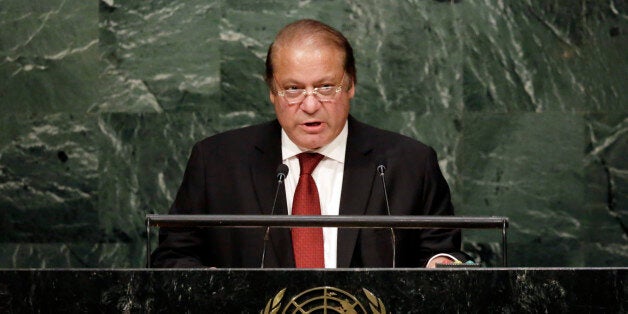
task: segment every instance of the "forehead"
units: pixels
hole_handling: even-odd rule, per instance
[[[279,46],[273,55],[274,75],[277,79],[303,80],[318,77],[333,77],[344,74],[344,51],[332,45],[319,45],[311,43],[309,44],[296,44]]]

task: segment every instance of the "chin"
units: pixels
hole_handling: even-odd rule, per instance
[[[322,142],[320,141],[304,141],[297,145],[303,148],[314,150],[324,146],[324,144],[319,144]]]
[[[304,145],[297,145],[299,146],[306,149],[311,150],[315,150],[321,147],[320,145],[312,144],[306,144]]]
[[[324,137],[319,134],[318,135],[312,136],[306,136],[302,138],[302,140],[294,143],[303,148],[314,150],[324,146],[330,143],[333,139],[333,138],[329,139],[331,138]]]

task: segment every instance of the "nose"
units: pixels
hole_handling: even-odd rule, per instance
[[[301,102],[300,107],[301,110],[309,114],[315,113],[320,107],[321,103],[317,98],[312,92],[308,92],[305,96],[304,100]]]

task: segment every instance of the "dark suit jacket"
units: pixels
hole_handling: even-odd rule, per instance
[[[380,163],[387,164],[386,183],[392,215],[454,215],[448,186],[441,173],[434,150],[411,138],[369,126],[349,117],[347,147],[339,215],[387,215],[381,179],[375,170]],[[230,131],[212,136],[197,143],[192,150],[180,189],[169,214],[270,214],[277,184],[276,170],[281,161],[281,126],[275,121]],[[160,243],[152,255],[153,267],[260,267],[265,228],[221,228],[194,230],[169,229],[161,228]],[[337,267],[390,267],[392,263],[392,247],[389,229],[347,229],[338,230]],[[422,267],[433,254],[458,252],[460,245],[460,230],[442,230],[397,230],[397,267]],[[275,228],[270,233],[271,239],[266,251],[265,267],[294,267],[290,230],[286,228]],[[285,191],[281,189],[275,214],[287,215]]]

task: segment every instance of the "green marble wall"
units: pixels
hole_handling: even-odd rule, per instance
[[[357,56],[359,80],[352,113],[366,122],[415,137],[436,148],[459,214],[510,216],[509,253],[512,266],[625,266],[628,253],[628,95],[626,91],[628,4],[619,0],[582,1],[420,0],[240,1],[0,0],[0,267],[142,267],[145,257],[144,214],[166,212],[175,195],[192,143],[217,132],[271,119],[273,114],[262,77],[265,52],[278,28],[297,18],[315,18],[341,29],[353,43]],[[498,231],[465,231],[465,250],[491,266],[501,261]]]

